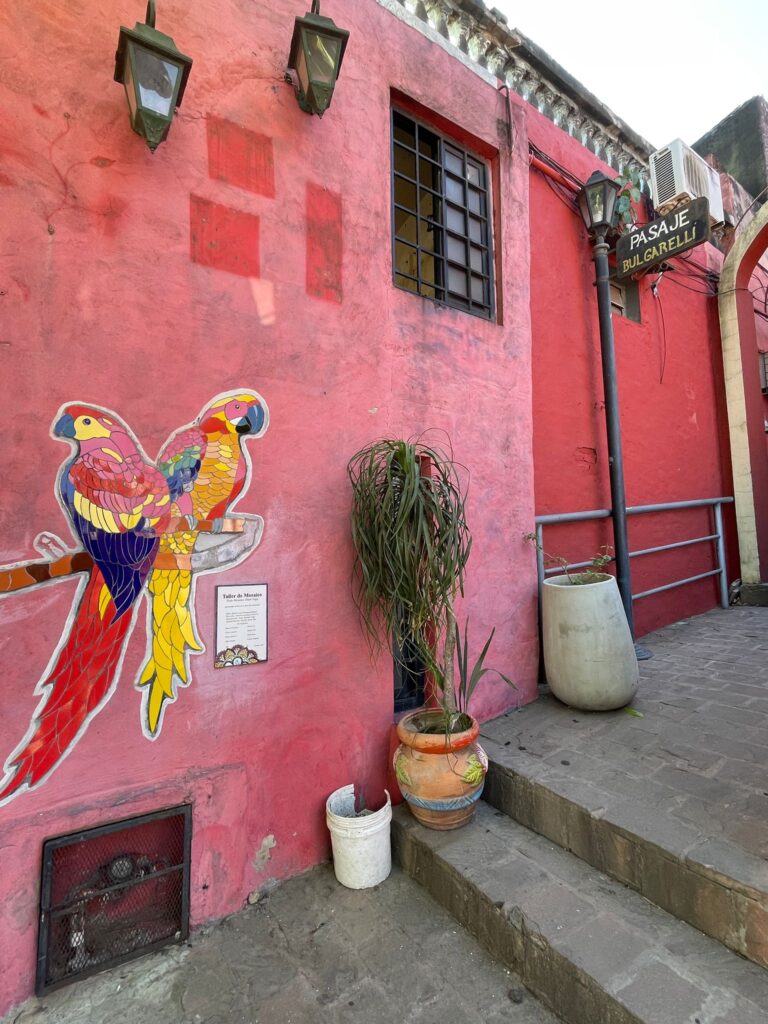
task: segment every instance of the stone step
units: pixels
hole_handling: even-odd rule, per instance
[[[474,822],[456,832],[435,832],[418,824],[404,805],[395,809],[392,829],[394,853],[404,869],[477,938],[493,957],[520,975],[525,986],[568,1024],[765,1024],[768,1005],[768,973],[645,900],[541,836],[537,835],[481,801]]]
[[[481,740],[491,762],[483,796],[489,804],[620,882],[638,891],[648,900],[763,967],[768,967],[768,862],[718,832],[714,805],[707,810],[703,789],[696,823],[670,811],[680,806],[680,798],[671,788],[667,791],[653,778],[633,777],[586,754],[582,748],[535,756],[529,752],[536,740],[523,736],[527,750],[520,750],[519,732],[510,744],[510,720],[502,718],[484,725]],[[718,786],[717,780],[678,771],[681,783]],[[729,800],[727,790],[720,799]]]

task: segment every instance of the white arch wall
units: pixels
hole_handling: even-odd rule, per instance
[[[768,203],[758,212],[742,233],[738,236],[723,265],[720,279],[719,312],[734,489],[735,508],[740,552],[742,582],[748,584],[760,583],[761,578],[752,467],[750,454],[739,319],[736,287],[739,270],[744,259],[761,235],[766,235],[764,248],[768,247]]]

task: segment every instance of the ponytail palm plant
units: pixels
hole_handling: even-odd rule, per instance
[[[401,658],[401,652],[414,645],[442,692],[444,710],[449,720],[457,714],[454,686],[454,656],[456,640],[455,599],[463,590],[465,569],[472,543],[465,515],[466,496],[451,449],[417,440],[382,439],[359,451],[349,462],[348,471],[353,490],[352,533],[356,552],[354,596],[373,651],[389,646],[395,658]]]

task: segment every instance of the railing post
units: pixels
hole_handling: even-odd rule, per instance
[[[717,566],[720,571],[719,575],[720,593],[720,603],[722,608],[727,609],[729,605],[728,586],[725,555],[723,523],[722,508],[722,504],[718,501],[714,506],[715,529],[717,536],[716,547],[717,545]]]
[[[537,523],[535,527],[536,539],[536,556],[539,617],[541,617],[541,613],[543,594],[543,583],[545,578],[544,563],[543,538],[543,524]]]

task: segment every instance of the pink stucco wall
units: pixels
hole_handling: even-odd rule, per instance
[[[322,10],[352,32],[333,106],[322,120],[302,114],[284,77],[293,21],[302,4],[164,0],[157,22],[194,61],[189,86],[168,140],[153,155],[130,129],[124,92],[112,79],[118,27],[143,17],[144,3],[41,0],[0,10],[0,345],[2,466],[0,564],[34,558],[33,537],[43,529],[69,536],[53,484],[67,450],[48,433],[58,406],[74,399],[107,406],[125,418],[152,456],[173,429],[192,420],[213,395],[234,387],[256,388],[270,404],[271,427],[250,449],[254,465],[252,485],[240,508],[263,515],[266,525],[260,549],[236,570],[199,580],[197,620],[209,653],[192,659],[193,683],[168,710],[160,739],[148,743],[139,727],[140,698],[132,683],[144,650],[142,611],[116,692],[48,782],[0,808],[0,1014],[29,993],[33,982],[41,843],[47,837],[187,800],[194,802],[192,923],[230,912],[267,879],[289,876],[328,856],[323,801],[334,788],[354,780],[372,804],[381,799],[392,714],[391,661],[371,664],[350,596],[349,492],[345,469],[350,454],[377,436],[445,429],[472,477],[469,510],[474,539],[465,605],[477,640],[498,627],[491,662],[518,680],[523,702],[535,694],[536,638],[533,552],[520,539],[533,517],[528,191],[524,106],[512,97],[513,150],[497,137],[505,105],[492,87],[371,0],[328,0]],[[396,89],[475,136],[494,157],[500,323],[489,323],[395,290],[391,283],[389,90]],[[4,760],[26,730],[37,701],[32,692],[58,639],[76,587],[68,581],[0,601],[0,754]],[[212,670],[214,585],[240,581],[269,583],[270,661],[253,669]],[[510,704],[510,692],[491,683],[478,695],[475,711],[487,718]],[[271,859],[255,858],[271,834]]]

